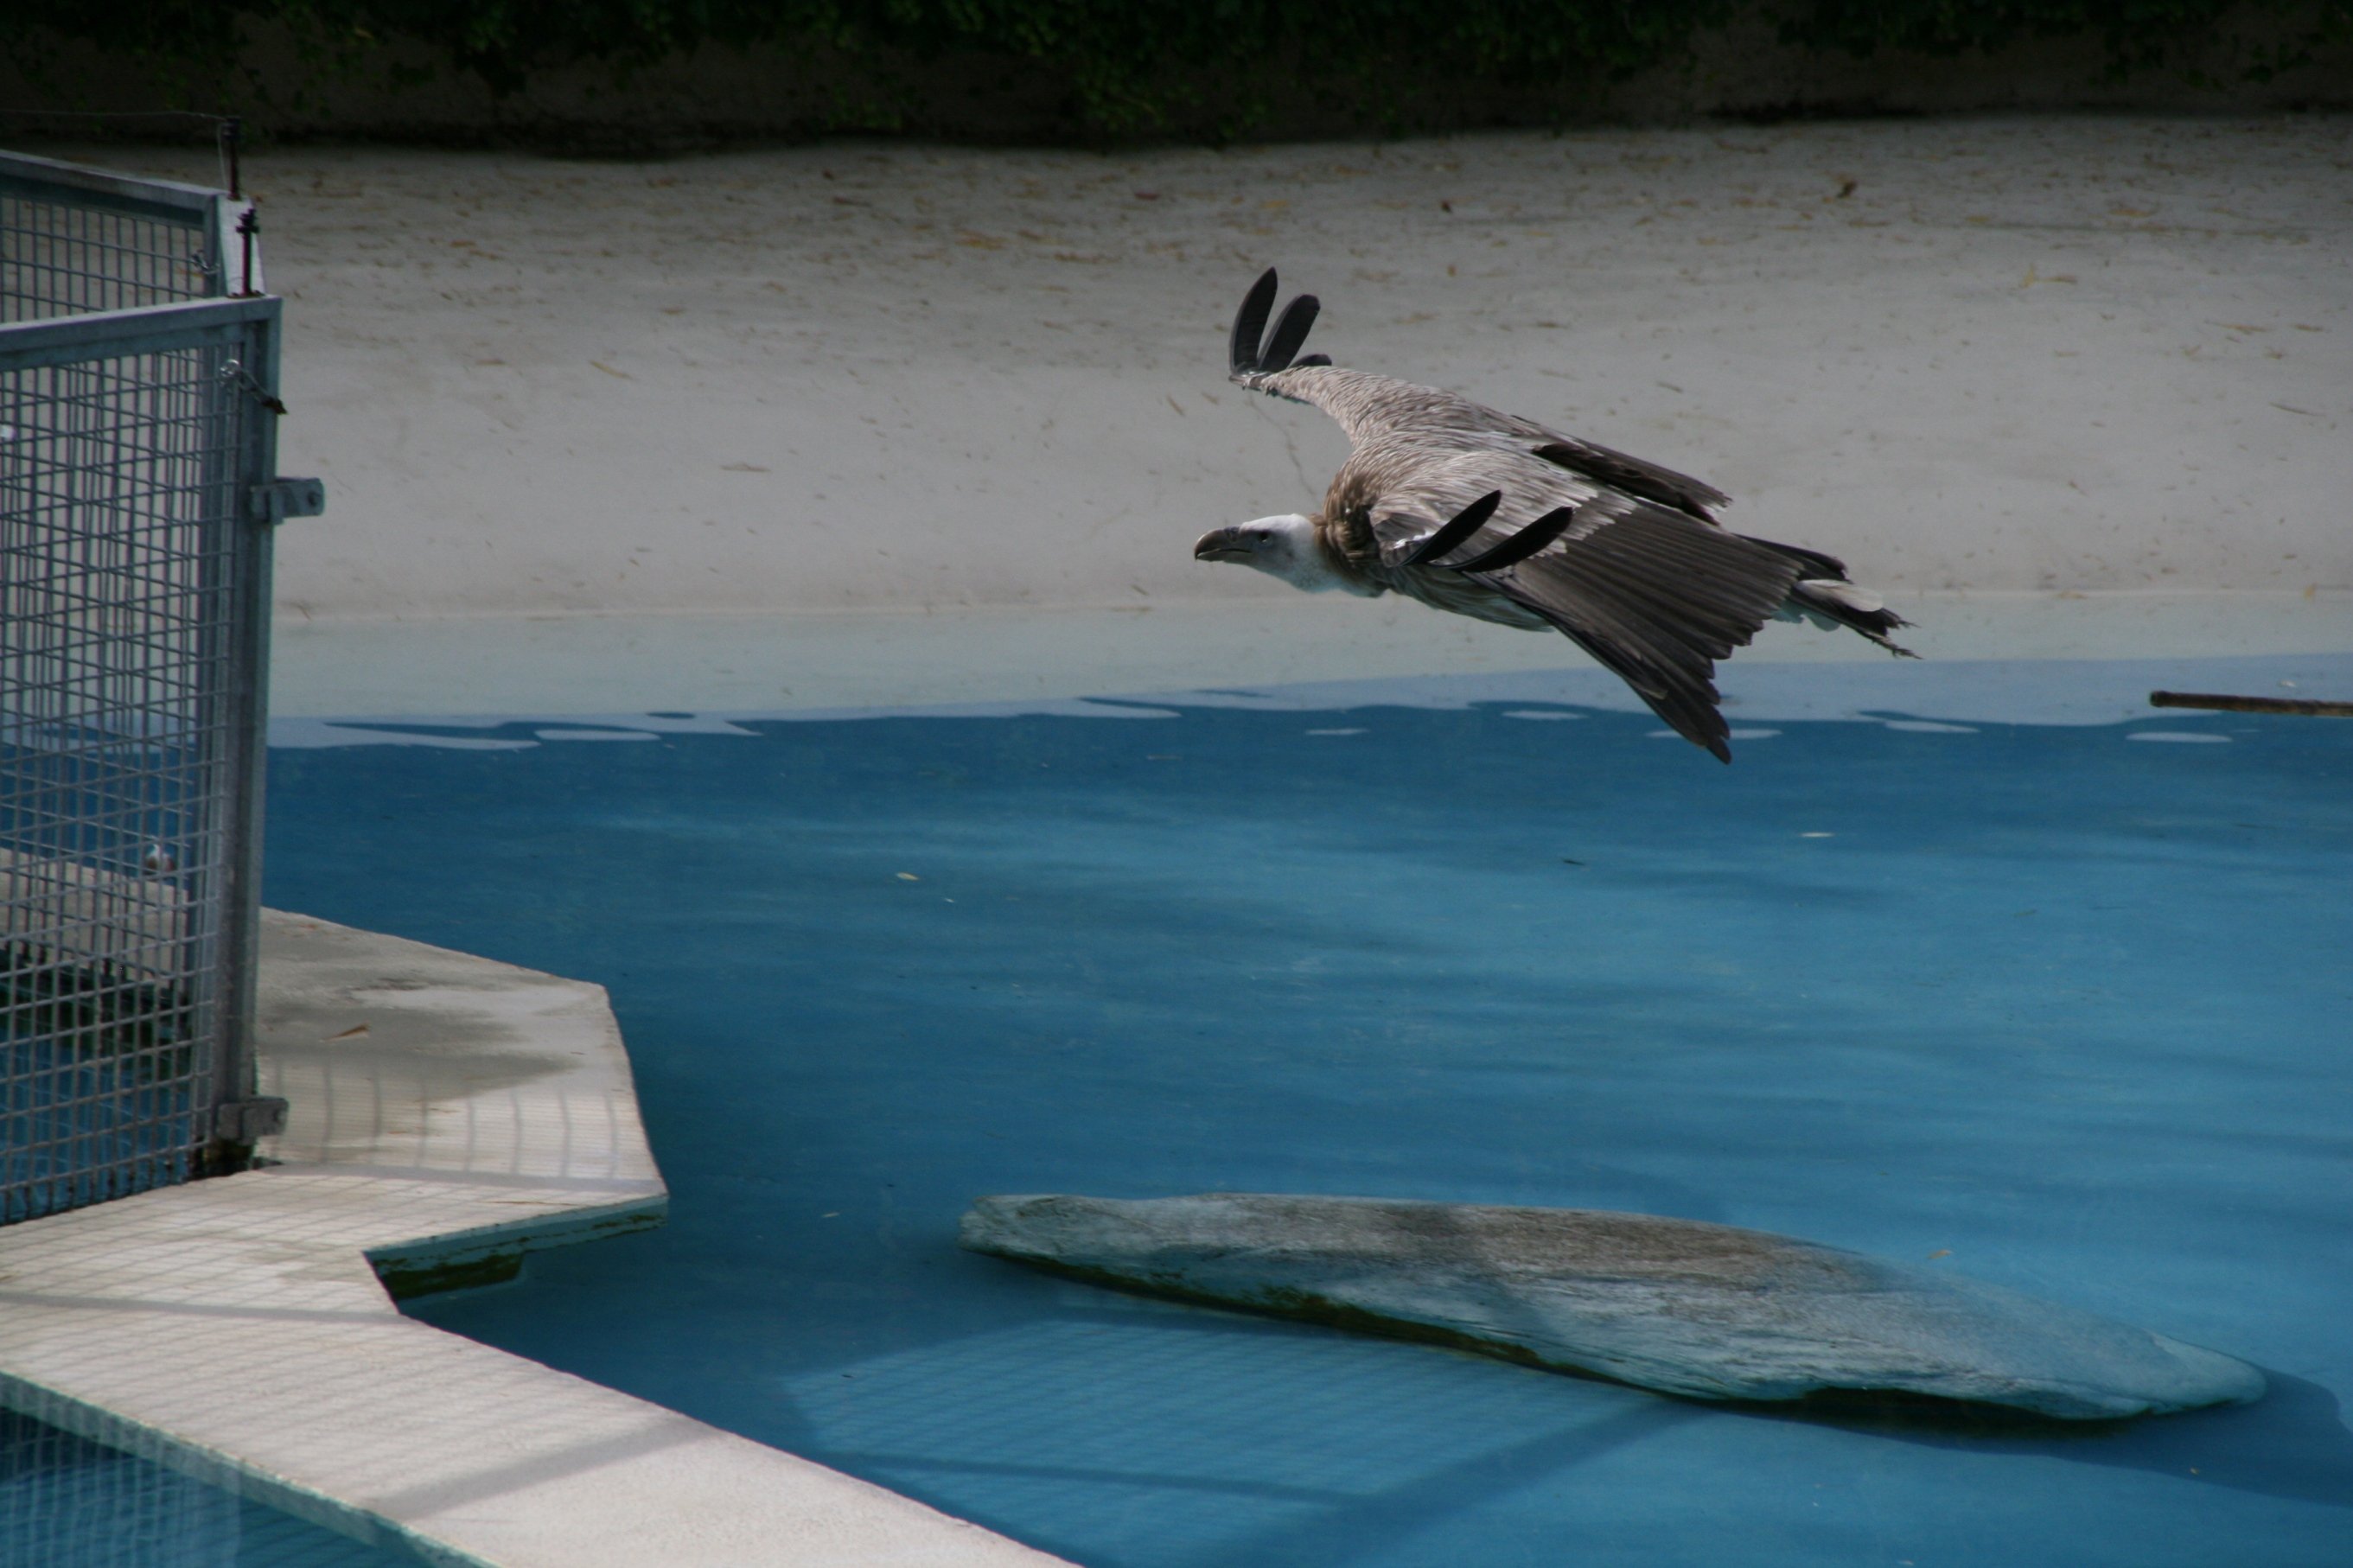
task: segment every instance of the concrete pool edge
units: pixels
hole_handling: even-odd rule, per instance
[[[620,1564],[1044,1564],[1056,1560],[868,1483],[402,1316],[381,1279],[501,1268],[528,1249],[659,1223],[667,1196],[639,1121],[626,1052],[599,986],[275,911],[266,916],[260,1005],[264,1087],[293,1101],[288,1131],[263,1151],[280,1163],[240,1175],[167,1189],[0,1229],[0,1402],[354,1537],[437,1563],[520,1568]]]

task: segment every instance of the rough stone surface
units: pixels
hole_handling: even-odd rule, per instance
[[[1956,1276],[1776,1235],[1650,1215],[1317,1196],[1222,1194],[1133,1202],[1068,1195],[1002,1195],[979,1198],[962,1224],[965,1247],[1141,1290],[1450,1342],[1558,1370],[1593,1373],[1667,1393],[1706,1400],[1786,1401],[1829,1391],[1894,1392],[2000,1405],[2063,1419],[2111,1419],[2257,1399],[2264,1378],[2243,1362],[2110,1320]]]

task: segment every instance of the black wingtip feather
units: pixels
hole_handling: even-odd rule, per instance
[[[1260,361],[1260,348],[1267,321],[1280,289],[1276,268],[1270,268],[1260,277],[1248,292],[1233,321],[1230,342],[1230,363],[1232,374],[1239,375],[1257,370]]]
[[[1696,690],[1661,691],[1656,693],[1635,688],[1654,712],[1683,738],[1710,753],[1722,763],[1730,764],[1729,726],[1717,705],[1721,700],[1711,681],[1704,681]]]
[[[1500,506],[1503,492],[1495,490],[1480,497],[1446,523],[1426,537],[1400,560],[1399,564],[1407,566],[1419,565],[1451,551],[1474,535]]]
[[[1470,561],[1449,564],[1451,569],[1465,574],[1499,571],[1537,553],[1565,532],[1573,521],[1577,509],[1564,506],[1548,512],[1534,523]]]
[[[1320,310],[1320,302],[1315,296],[1303,294],[1293,300],[1277,321],[1271,336],[1261,355],[1258,366],[1260,372],[1269,374],[1290,368],[1294,356],[1303,344]]]
[[[1315,353],[1303,356],[1293,361],[1291,368],[1298,368],[1332,365],[1333,362],[1329,356],[1322,353]]]
[[[1727,764],[1732,761],[1728,724],[1720,711],[1720,697],[1712,681],[1713,664],[1704,664],[1697,668],[1679,670],[1660,667],[1630,644],[1614,636],[1556,623],[1568,637],[1626,682],[1651,710],[1677,734]]]

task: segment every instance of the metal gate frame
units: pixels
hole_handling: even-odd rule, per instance
[[[282,1126],[284,1103],[254,1096],[253,1027],[273,524],[322,509],[322,486],[275,476],[281,300],[261,292],[252,204],[229,194],[0,153],[0,1225],[246,1165],[254,1140]]]

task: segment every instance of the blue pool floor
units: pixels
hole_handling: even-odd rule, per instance
[[[367,735],[272,753],[268,898],[273,904],[606,984],[674,1201],[667,1229],[533,1258],[516,1284],[412,1302],[417,1316],[888,1485],[1094,1568],[1461,1564],[2310,1565],[2353,1563],[2353,1249],[2346,1244],[2353,1085],[2353,721],[2169,713],[2091,725],[2007,722],[1936,709],[1751,726],[1728,770],[1626,712],[1482,695],[1472,679],[1433,705],[1427,682],[1335,708],[1224,697],[1046,712],[578,725],[407,722]],[[976,1194],[1058,1190],[1130,1197],[1208,1190],[1292,1191],[1630,1209],[1754,1226],[1963,1272],[2243,1356],[2274,1378],[2262,1404],[2114,1427],[1989,1429],[1730,1411],[1412,1345],[1114,1295],[956,1250],[955,1220]]]
[[[421,1568],[421,1558],[367,1545],[138,1456],[98,1444],[12,1410],[0,1409],[0,1563],[11,1568]]]

